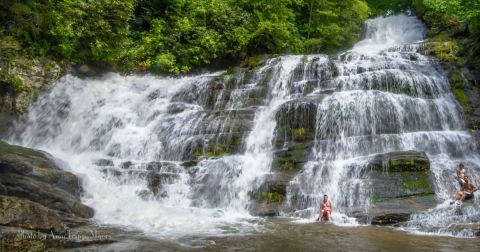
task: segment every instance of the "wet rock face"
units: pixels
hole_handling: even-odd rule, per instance
[[[431,208],[435,207],[438,203],[434,195],[427,195],[423,196],[416,196],[392,199],[374,203],[372,207],[369,209],[367,214],[361,214],[356,216],[358,220],[364,223],[369,223],[375,225],[394,225],[408,221],[411,215],[415,213],[426,211]]]
[[[406,151],[402,152],[395,152],[377,155],[369,165],[367,169],[367,173],[372,185],[373,201],[381,201],[387,199],[420,195],[429,195],[434,193],[432,178],[431,179],[430,164],[428,158],[424,152]]]
[[[253,125],[256,108],[262,105],[267,95],[267,89],[266,82],[271,74],[267,73],[259,80],[255,79],[254,72],[250,70],[238,68],[231,72],[227,72],[218,76],[201,78],[178,91],[171,99],[172,104],[167,109],[168,113],[174,115],[188,110],[192,112],[183,124],[190,125],[181,129],[173,125],[179,123],[173,119],[164,123],[158,127],[158,137],[164,142],[170,144],[165,147],[167,158],[182,161],[197,160],[201,157],[218,157],[243,152],[243,141]],[[171,135],[167,132],[182,131],[177,134],[182,140],[172,146]],[[259,83],[253,86],[252,83]]]
[[[153,197],[160,197],[167,196],[162,188],[166,185],[170,185],[178,182],[181,173],[188,165],[193,166],[194,164],[186,163],[181,163],[181,165],[175,163],[154,161],[148,162],[140,162],[126,161],[120,164],[120,167],[115,167],[112,160],[104,159],[99,159],[94,162],[100,169],[104,176],[114,179],[121,183],[125,182],[132,178],[140,179],[145,181],[147,190],[142,190],[137,192],[142,198],[147,199]]]
[[[480,89],[479,83],[480,77],[480,72],[476,71],[472,68],[467,66],[463,68],[458,68],[454,65],[443,61],[439,61],[444,71],[447,78],[448,78],[453,92],[459,104],[462,106],[465,119],[465,124],[468,129],[470,134],[475,137],[478,151],[480,152],[480,129],[480,95],[479,97]]]
[[[286,198],[287,188],[290,182],[301,169],[308,160],[312,148],[314,144],[318,103],[323,99],[323,96],[313,98],[304,98],[290,101],[282,105],[278,110],[276,114],[276,118],[277,126],[275,130],[273,144],[274,148],[272,166],[272,173],[266,176],[263,183],[256,192],[252,192],[252,197],[255,201],[251,209],[252,214],[263,216],[277,216],[281,210],[282,204]]]
[[[410,214],[408,213],[402,213],[392,214],[388,213],[383,215],[377,216],[374,217],[371,222],[372,225],[392,225],[403,222],[408,221]]]
[[[8,129],[11,127],[14,120],[19,119],[27,112],[28,107],[37,97],[39,93],[48,89],[51,88],[55,81],[59,78],[63,71],[62,67],[55,62],[47,59],[35,59],[18,57],[17,56],[15,66],[12,70],[8,64],[4,64],[9,61],[0,60],[0,69],[4,70],[9,69],[16,78],[21,81],[20,90],[16,90],[13,83],[10,83],[7,79],[0,80],[0,137],[5,137],[8,133]]]
[[[159,191],[164,184],[171,184],[175,182],[178,179],[179,175],[175,173],[169,173],[151,172],[148,174],[147,181],[147,186],[156,196],[159,192]]]
[[[317,107],[315,101],[304,99],[296,100],[283,104],[276,114],[277,128],[275,134],[275,146],[280,147],[286,142],[292,141],[297,142],[303,142],[313,140],[315,132],[316,123]]]
[[[55,162],[48,154],[31,149],[15,146],[0,142],[0,195],[2,198],[2,210],[10,209],[3,214],[6,214],[3,225],[9,225],[32,229],[45,230],[52,229],[59,232],[64,232],[63,225],[74,225],[85,223],[87,218],[91,218],[94,214],[93,209],[81,203],[80,196],[81,190],[80,183],[77,177],[71,173],[60,169]],[[30,219],[34,217],[36,220]]]
[[[250,212],[254,215],[261,216],[278,216],[283,208],[283,203],[286,197],[287,191],[287,187],[290,181],[294,178],[296,172],[294,169],[289,171],[273,171],[272,173],[265,176],[263,183],[257,191],[253,192],[251,196],[255,200],[250,208]]]
[[[56,212],[40,204],[24,199],[15,197],[11,197],[0,195],[0,207],[3,211],[0,212],[0,225],[12,226],[48,232],[52,231],[56,233],[64,233],[65,228],[60,220],[60,218]]]
[[[378,155],[374,157],[373,161],[370,162],[369,167],[371,170],[393,172],[417,172],[426,171],[430,169],[430,162],[428,158],[424,152],[412,151],[400,151],[398,152],[394,152],[382,154]]]
[[[282,204],[281,202],[271,201],[267,201],[263,201],[255,202],[250,209],[251,213],[257,216],[261,216],[265,217],[270,216],[268,217],[278,216],[281,208],[282,208]]]
[[[367,213],[356,215],[360,221],[377,225],[393,225],[407,221],[412,213],[424,211],[435,206],[437,203],[434,193],[432,177],[430,170],[430,161],[424,152],[408,151],[401,151],[382,154],[375,156],[367,167],[365,171],[370,183],[372,192],[372,204]]]

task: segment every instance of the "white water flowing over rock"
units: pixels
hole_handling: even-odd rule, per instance
[[[474,140],[465,129],[461,109],[450,90],[449,83],[431,59],[419,53],[425,30],[424,25],[414,17],[399,15],[366,21],[366,37],[348,51],[333,59],[323,55],[284,56],[272,59],[259,69],[232,74],[218,73],[178,78],[167,78],[147,76],[124,76],[109,74],[97,79],[81,79],[68,75],[62,78],[49,93],[43,94],[30,109],[27,121],[16,125],[16,134],[9,141],[20,145],[43,149],[66,161],[73,172],[83,178],[84,202],[96,210],[95,219],[102,224],[111,224],[143,231],[148,234],[169,238],[203,235],[224,235],[248,232],[257,228],[262,219],[249,215],[252,195],[261,187],[264,177],[271,172],[275,134],[278,127],[275,117],[282,105],[295,100],[309,99],[318,103],[314,145],[306,163],[288,186],[285,215],[315,219],[321,197],[326,193],[332,197],[335,206],[334,223],[356,225],[355,219],[349,216],[352,209],[367,211],[372,204],[370,185],[362,176],[363,169],[376,154],[409,150],[424,151],[428,156],[434,176],[436,196],[442,201],[449,199],[455,190],[454,167],[461,162],[465,163],[475,180],[480,182],[478,162]],[[446,219],[444,214],[456,214],[446,207],[413,216],[404,228],[421,232],[451,233],[448,227],[454,222]],[[479,219],[478,199],[454,221],[465,223]]]
[[[277,107],[288,99],[289,95],[287,83],[293,69],[301,60],[301,56],[284,56],[281,60],[272,59],[251,78],[252,83],[240,83],[241,87],[233,90],[224,110],[239,113],[255,112],[251,129],[245,136],[243,154],[231,155],[216,159],[204,158],[193,167],[184,167],[183,162],[197,146],[198,136],[227,135],[236,130],[228,115],[222,119],[212,114],[222,97],[222,92],[214,103],[214,110],[205,109],[208,90],[217,79],[222,79],[221,73],[181,78],[165,78],[146,76],[123,76],[110,74],[98,79],[81,79],[71,76],[64,76],[51,92],[41,96],[38,101],[30,110],[27,123],[17,125],[20,135],[10,140],[16,143],[45,150],[68,162],[73,172],[83,178],[85,191],[84,202],[96,209],[95,219],[102,224],[110,224],[142,230],[147,233],[164,237],[179,237],[187,235],[219,235],[242,232],[255,229],[258,221],[248,213],[250,197],[249,193],[261,183],[262,176],[270,171],[272,140],[276,124],[274,118]],[[250,90],[261,89],[263,85],[267,92],[260,106],[245,106]],[[152,172],[157,172],[160,181],[167,175],[172,181],[162,184],[157,196],[148,191]]]
[[[318,206],[324,193],[331,196],[337,212],[334,216],[334,222],[356,224],[344,215],[354,211],[367,212],[372,205],[372,194],[370,181],[362,177],[364,170],[375,155],[381,153],[412,150],[425,152],[430,160],[434,181],[436,196],[439,201],[449,201],[456,191],[455,168],[462,161],[469,168],[468,172],[475,180],[480,182],[477,150],[474,139],[469,135],[465,128],[461,110],[450,90],[450,85],[440,70],[435,67],[435,62],[419,53],[425,29],[423,24],[416,18],[403,15],[368,20],[366,24],[366,36],[349,51],[339,55],[339,59],[334,62],[339,75],[321,84],[315,92],[319,94],[326,89],[335,90],[332,94],[326,97],[318,106],[315,144],[310,160],[289,186],[289,204],[297,209],[295,215],[306,216],[313,219],[318,212]],[[454,209],[432,210],[414,215],[404,228],[417,232],[469,236],[467,231],[456,232],[449,228],[454,224],[468,224],[480,220],[480,210],[477,202],[460,214]],[[452,218],[445,218],[446,213]]]

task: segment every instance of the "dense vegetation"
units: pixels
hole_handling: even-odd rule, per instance
[[[96,0],[2,0],[0,7],[0,82],[9,83],[16,87],[21,87],[21,77],[17,74],[19,65],[33,58],[45,58],[68,65],[73,63],[108,62],[121,71],[143,70],[158,73],[185,73],[196,67],[208,65],[216,62],[229,63],[249,62],[253,56],[265,54],[330,52],[348,47],[360,37],[362,21],[370,16],[384,14],[388,9],[392,12],[410,11],[421,16],[430,27],[431,35],[436,36],[438,57],[460,63],[473,62],[478,65],[480,0],[347,0],[341,1],[327,0]]]
[[[20,52],[35,56],[44,56],[68,62],[103,61],[112,63],[124,70],[143,68],[157,72],[168,72],[175,73],[186,72],[197,66],[209,64],[213,61],[221,59],[241,59],[251,55],[278,53],[295,53],[329,51],[352,44],[360,35],[362,21],[368,17],[368,8],[364,0],[348,0],[342,1],[324,0],[143,0],[4,0],[0,4],[0,20],[3,25],[0,30],[2,52],[8,57]]]
[[[480,64],[480,0],[422,0],[414,0],[412,4],[430,27],[430,36],[434,38],[433,41],[436,45],[437,57],[450,61],[460,66],[468,65],[479,70]]]

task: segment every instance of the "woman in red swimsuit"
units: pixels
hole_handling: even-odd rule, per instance
[[[316,221],[319,221],[321,217],[322,220],[329,221],[331,220],[331,215],[333,211],[333,208],[332,203],[326,194],[325,196],[324,194],[324,198],[321,204],[320,205],[320,212],[319,216]]]

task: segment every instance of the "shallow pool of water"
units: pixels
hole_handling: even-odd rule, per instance
[[[336,251],[479,251],[480,245],[480,238],[460,238],[440,236],[416,235],[386,227],[369,226],[341,227],[330,224],[318,223],[295,223],[292,219],[272,218],[266,220],[262,229],[253,233],[242,235],[228,235],[221,237],[185,237],[174,240],[165,240],[126,231],[111,235],[119,242],[106,245],[96,245],[81,249],[81,251],[95,251],[99,250],[116,251],[185,251],[189,250],[202,251],[325,251],[329,250]]]

